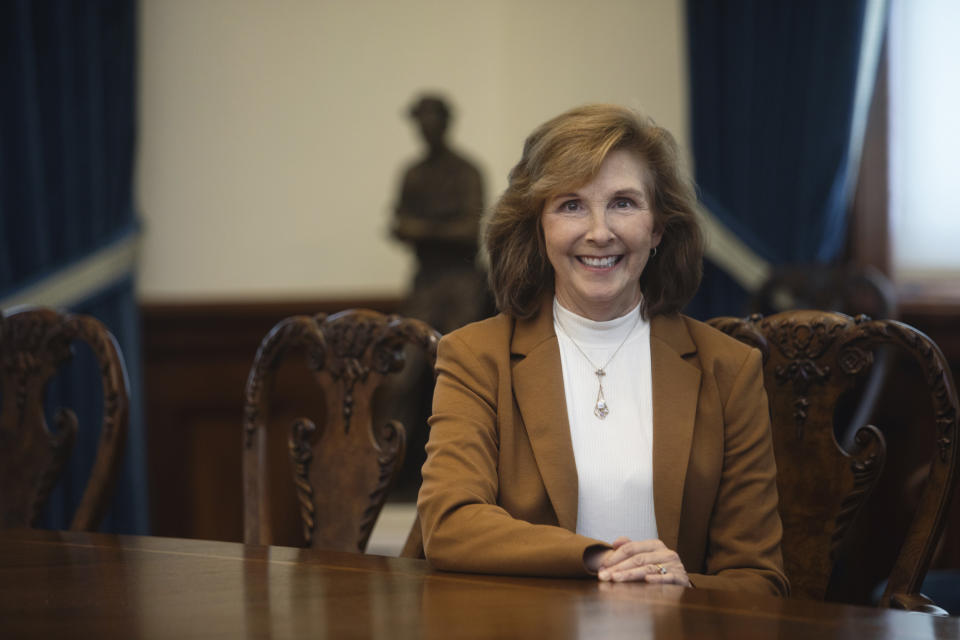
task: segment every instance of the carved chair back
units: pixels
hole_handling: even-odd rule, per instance
[[[836,598],[831,583],[851,548],[864,543],[851,534],[881,535],[877,531],[865,532],[852,526],[881,474],[887,456],[904,455],[904,451],[887,451],[883,433],[873,425],[861,425],[848,451],[836,441],[833,423],[838,404],[870,370],[876,349],[888,344],[903,350],[920,366],[933,410],[932,441],[922,442],[919,433],[912,440],[929,453],[929,468],[919,501],[891,567],[881,606],[938,612],[918,591],[944,527],[949,501],[957,483],[957,394],[948,365],[938,347],[922,333],[901,322],[817,311],[786,311],[766,318],[757,314],[744,319],[724,317],[711,320],[710,324],[750,345],[756,346],[763,353],[765,386],[769,397],[777,469],[780,511],[784,527],[783,548],[785,567],[795,596],[819,600]]]
[[[287,440],[290,469],[298,503],[303,546],[358,552],[364,552],[374,524],[404,458],[406,438],[405,428],[397,419],[374,423],[374,396],[384,379],[405,367],[405,347],[419,348],[432,368],[440,335],[422,321],[362,309],[344,311],[333,315],[295,316],[280,321],[262,341],[256,355],[246,384],[243,438],[244,515],[244,541],[255,544],[275,543],[274,513],[270,479],[278,476],[268,472],[268,433],[270,401],[275,375],[285,354],[293,350],[303,351],[321,395],[324,415],[318,424],[303,416],[290,425]]]
[[[102,382],[103,416],[97,452],[92,470],[70,526],[74,531],[92,531],[100,525],[117,474],[128,426],[128,384],[123,360],[112,334],[95,318],[38,308],[0,314],[0,489],[0,528],[34,526],[51,491],[56,484],[72,451],[78,430],[77,414],[66,408],[60,408],[55,415],[56,430],[51,431],[44,415],[44,398],[48,382],[73,355],[72,344],[79,340],[89,345],[97,361]]]
[[[895,293],[892,283],[882,272],[870,266],[862,267],[850,264],[789,264],[777,266],[758,290],[751,296],[749,313],[768,315],[792,309],[813,309],[833,311],[853,316],[864,314],[874,319],[895,319],[898,313]],[[869,375],[861,382],[862,392],[858,394],[856,406],[849,407],[843,421],[838,419],[837,430],[838,440],[846,447],[852,447],[857,429],[870,420],[879,403],[883,387],[888,377],[892,357],[887,349],[876,352]]]

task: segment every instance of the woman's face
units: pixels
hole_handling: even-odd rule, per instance
[[[629,150],[613,150],[604,160],[596,176],[585,185],[556,195],[546,201],[542,215],[542,223],[548,259],[555,270],[555,291],[560,304],[579,315],[598,321],[608,320],[624,315],[641,300],[639,280],[652,249],[660,243],[662,233],[654,230],[654,216],[647,190],[647,166],[639,155]]]

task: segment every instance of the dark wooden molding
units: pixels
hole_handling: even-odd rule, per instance
[[[387,313],[397,312],[402,300],[401,297],[347,298],[270,301],[229,301],[213,303],[173,302],[142,302],[140,308],[144,329],[144,349],[155,353],[199,349],[210,352],[225,348],[230,351],[240,340],[248,342],[251,335],[257,335],[250,356],[251,360],[259,342],[275,323],[288,316],[301,314],[332,313],[349,308],[366,308]]]
[[[152,533],[156,535],[240,541],[243,536],[242,452],[240,435],[243,422],[244,388],[259,343],[279,320],[297,314],[333,313],[350,308],[367,308],[391,314],[400,309],[401,297],[284,300],[263,302],[245,301],[206,303],[142,303],[145,416],[147,432]],[[294,418],[293,409],[315,400],[316,391],[296,364],[281,367],[277,374],[278,395],[274,415]]]

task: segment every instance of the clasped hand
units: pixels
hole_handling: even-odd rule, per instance
[[[585,560],[588,568],[597,572],[599,581],[611,582],[644,581],[650,583],[690,586],[689,578],[677,553],[667,547],[662,541],[655,539],[649,540],[633,541],[625,537],[620,537],[612,543],[613,549],[599,549],[595,552],[588,552]]]

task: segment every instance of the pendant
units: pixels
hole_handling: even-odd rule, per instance
[[[595,416],[602,420],[609,414],[609,410],[601,394],[598,398],[594,411]]]
[[[595,375],[597,376],[599,385],[598,394],[594,410],[594,415],[601,420],[606,418],[609,413],[609,409],[605,401],[602,384],[602,377],[606,375],[603,369],[599,369],[595,371]]]

